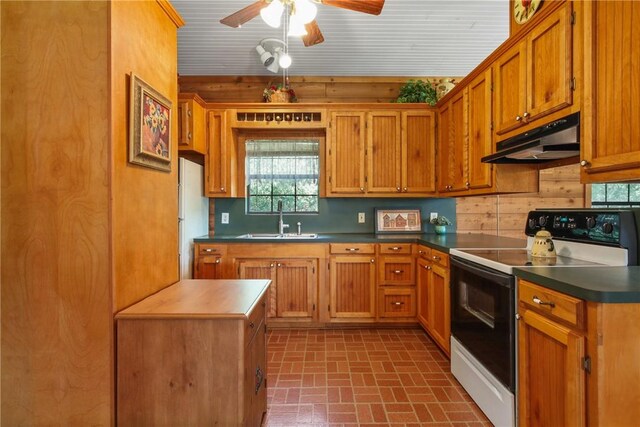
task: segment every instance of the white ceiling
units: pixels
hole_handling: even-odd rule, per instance
[[[288,74],[299,76],[465,76],[508,37],[508,0],[386,0],[382,13],[376,16],[320,5],[316,19],[325,38],[324,43],[306,48],[298,38],[289,39],[289,48],[293,61]],[[269,27],[259,16],[239,28],[231,28],[219,23],[220,19],[250,4],[255,0],[171,0],[187,24],[178,30],[178,68],[180,75],[272,75],[260,64],[255,47],[261,39],[271,37],[282,38],[282,30]]]

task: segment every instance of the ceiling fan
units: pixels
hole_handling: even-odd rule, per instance
[[[369,14],[376,15],[380,14],[386,0],[258,0],[246,7],[220,20],[221,24],[236,28],[256,17],[260,14],[269,25],[277,27],[280,23],[280,18],[285,6],[287,6],[291,16],[290,23],[290,28],[298,31],[290,32],[289,35],[300,35],[305,46],[312,46],[323,42],[324,38],[315,19],[315,6],[311,5],[313,8],[313,14],[311,20],[305,23],[293,20],[294,16],[308,8],[307,4],[311,1],[316,3]],[[270,24],[268,15],[272,15],[271,20],[274,22]],[[275,19],[277,13],[277,26]]]

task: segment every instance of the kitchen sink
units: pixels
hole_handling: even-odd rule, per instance
[[[237,236],[238,239],[282,239],[286,240],[305,239],[314,239],[319,236],[315,233],[304,233],[300,234],[292,233],[286,233],[281,235],[276,233],[250,233]]]

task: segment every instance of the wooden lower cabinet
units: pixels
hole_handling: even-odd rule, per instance
[[[256,259],[236,259],[239,279],[272,279],[272,284],[269,297],[268,312],[270,319],[305,319],[310,320],[314,317],[315,303],[315,292],[317,288],[317,260],[301,259],[278,259],[274,260]]]
[[[640,339],[640,303],[601,303],[586,301],[555,291],[519,278],[518,331],[519,426],[549,425],[580,426],[628,426],[637,425],[640,418],[640,389],[637,385],[640,381]]]
[[[265,313],[267,281],[214,280],[208,281],[185,280],[171,286],[116,314],[117,343],[117,426],[179,425],[183,426],[210,425],[255,427],[260,425],[266,410],[266,378],[267,374]]]
[[[330,302],[329,309],[331,319],[338,319],[358,321],[375,319],[376,312],[375,308],[376,292],[375,270],[376,266],[374,255],[337,255],[330,258]]]
[[[415,287],[386,287],[379,289],[378,297],[379,305],[379,316],[383,318],[412,318],[416,316],[416,302]]]
[[[450,286],[448,262],[448,254],[422,246],[418,246],[417,275],[417,317],[418,321],[441,349],[448,355],[450,354]]]

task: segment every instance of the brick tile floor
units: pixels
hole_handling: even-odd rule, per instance
[[[276,330],[269,331],[268,344],[268,411],[264,422],[267,427],[294,426],[456,426],[464,427],[491,426],[491,424],[456,380],[449,372],[449,361],[421,329],[292,330]]]

